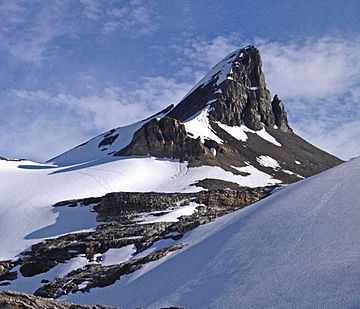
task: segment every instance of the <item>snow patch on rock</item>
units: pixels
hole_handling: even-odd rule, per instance
[[[223,140],[218,137],[213,129],[210,124],[209,119],[209,107],[206,107],[194,116],[184,122],[184,124],[185,128],[188,134],[189,132],[191,137],[196,139],[196,138],[200,137],[201,142],[204,143],[205,139],[212,140],[218,143],[219,144],[223,144]]]
[[[142,224],[148,224],[162,222],[177,222],[181,216],[189,216],[193,214],[196,210],[196,206],[200,206],[194,202],[190,202],[190,205],[184,206],[179,206],[173,209],[171,209],[165,214],[159,216],[156,214],[161,213],[165,212],[163,211],[157,211],[149,213],[146,213],[140,214],[139,218],[137,221]]]
[[[277,146],[282,146],[275,138],[266,131],[265,127],[264,126],[261,130],[257,131],[250,129],[244,125],[238,126],[229,126],[220,122],[216,122],[219,127],[220,127],[229,134],[238,140],[245,142],[248,138],[247,132],[250,133],[256,134],[260,137],[269,142]]]
[[[256,158],[256,159],[260,165],[264,166],[265,167],[269,167],[275,169],[281,168],[278,162],[274,159],[269,156],[263,155],[260,156]]]
[[[112,248],[107,251],[103,254],[102,255],[102,260],[101,264],[105,266],[110,265],[123,263],[131,259],[132,255],[136,252],[136,249],[134,245],[129,245],[124,247],[118,248]]]

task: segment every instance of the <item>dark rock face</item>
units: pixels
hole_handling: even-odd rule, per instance
[[[114,134],[116,135],[111,135],[104,137],[104,139],[99,143],[98,147],[106,146],[111,145],[112,145],[119,136],[119,134]]]
[[[158,260],[171,252],[181,249],[184,245],[175,245],[170,247],[159,250],[150,254],[145,257],[133,260],[133,261],[120,264],[106,266],[98,265],[88,265],[83,269],[78,269],[71,272],[63,278],[56,279],[55,281],[46,284],[35,292],[34,295],[37,296],[52,298],[57,298],[65,294],[73,293],[80,290],[78,286],[77,282],[87,282],[87,286],[80,291],[88,291],[92,288],[109,286],[114,283],[123,275],[128,274],[140,269],[145,264]]]
[[[262,69],[261,57],[258,50],[253,47],[249,47],[239,52],[237,57],[233,63],[233,69],[231,75],[231,79],[227,79],[219,86],[223,93],[218,100],[213,104],[214,110],[210,115],[213,120],[232,126],[237,126],[244,124],[251,129],[256,130],[260,130],[264,124],[267,126],[272,126],[275,124],[274,117],[271,106],[270,93],[266,88],[265,79]]]
[[[208,208],[207,212],[213,212],[217,209],[231,207],[235,208],[247,205],[251,202],[255,202],[262,197],[266,196],[272,190],[269,188],[241,188],[237,186],[236,190],[229,190],[229,187],[236,184],[220,181],[224,189],[222,190],[203,191],[195,193],[168,193],[148,192],[144,193],[138,192],[118,192],[106,194],[101,200],[101,203],[94,208],[98,214],[98,221],[116,221],[123,222],[124,215],[165,210],[174,205],[178,202],[182,201],[182,206],[192,201],[198,204],[204,204]],[[210,187],[211,180],[207,179]],[[217,180],[213,180],[218,185]],[[203,182],[207,182],[205,179]]]
[[[12,291],[0,291],[0,308],[3,309],[122,309],[119,307],[113,307],[101,305],[82,305],[74,304],[66,302],[52,300],[48,298],[44,298],[24,293]],[[158,308],[161,309],[189,309],[185,307],[167,307],[165,308]],[[140,307],[136,309],[141,309]]]
[[[155,119],[147,123],[139,130],[135,133],[132,142],[122,150],[116,153],[115,155],[146,155],[148,154],[159,157],[178,158],[183,160],[187,160],[198,157],[207,153],[210,151],[201,143],[199,139],[193,139],[188,136],[187,135],[184,125],[177,119],[168,117],[165,117],[159,120]]]
[[[343,161],[318,149],[295,135],[289,125],[283,103],[276,94],[272,101],[267,87],[262,69],[262,63],[259,51],[253,45],[233,53],[219,63],[202,82],[162,119],[149,122],[136,132],[132,141],[126,148],[116,153],[116,155],[149,155],[161,157],[174,158],[189,161],[189,167],[206,165],[211,166],[218,166],[227,171],[235,173],[233,167],[245,166],[247,162],[256,168],[286,183],[290,183],[325,170]],[[211,129],[223,142],[222,144],[208,139],[202,142],[186,132],[183,122],[189,119],[206,107],[209,112],[208,116]],[[255,131],[265,128],[267,133],[280,142],[281,146],[275,145],[267,140],[252,133],[247,133],[248,140],[240,141],[220,128],[219,123],[231,126],[238,126],[243,125]],[[259,163],[256,158],[263,155],[267,155],[280,162],[281,168],[277,170],[266,168]],[[211,184],[207,181],[201,183],[215,189],[213,180]],[[294,161],[302,162],[301,166]],[[281,172],[282,169],[291,173]],[[214,156],[212,150],[216,151]]]
[[[237,51],[229,61],[225,59],[231,67],[230,72],[225,72],[227,78],[218,85],[218,76],[215,75],[212,80],[210,79],[207,84],[201,85],[192,93],[176,106],[168,115],[183,121],[191,116],[205,107],[208,101],[215,100],[211,105],[212,109],[210,113],[210,120],[217,121],[232,126],[239,126],[244,123],[248,128],[255,130],[260,130],[263,125],[273,127],[276,123],[276,116],[272,104],[269,90],[266,87],[265,78],[262,69],[262,63],[259,51],[253,45]],[[288,132],[290,128],[285,126],[278,126],[280,130],[285,129],[284,131]],[[287,123],[286,114],[282,113],[281,119],[284,118],[282,121]]]
[[[275,119],[275,124],[281,131],[286,132],[292,132],[292,130],[289,125],[288,123],[286,111],[285,111],[283,102],[279,99],[277,95],[275,95],[275,96],[271,104],[272,104],[272,109]]]
[[[5,261],[1,261],[0,264],[0,282],[10,280],[15,280],[17,277],[17,272],[13,271],[11,271],[14,267],[18,265],[18,262],[16,261],[7,260]]]
[[[101,148],[102,151],[104,151],[108,149],[117,139],[119,136],[119,135],[115,129],[113,129],[104,134],[103,138],[98,145],[98,148]],[[143,120],[144,121],[145,121],[149,120],[158,116],[160,117],[169,112],[173,107],[173,105],[170,105],[158,113],[155,114]]]
[[[23,293],[12,291],[0,291],[0,308],[5,309],[107,309],[116,308],[112,307],[99,305],[77,305],[60,301],[56,301]],[[116,309],[121,309],[120,307]]]

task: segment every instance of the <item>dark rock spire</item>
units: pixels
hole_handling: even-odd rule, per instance
[[[292,130],[289,125],[288,123],[287,116],[286,112],[284,108],[284,105],[277,95],[275,95],[271,104],[272,104],[272,110],[274,115],[275,121],[276,126],[281,130],[285,132],[292,132]]]
[[[259,130],[264,126],[273,127],[277,121],[282,123],[277,127],[285,132],[290,132],[291,130],[287,123],[286,115],[282,104],[272,103],[270,93],[266,87],[265,78],[262,68],[262,63],[259,51],[253,46],[248,46],[229,55],[217,64],[208,75],[203,78],[191,93],[186,96],[168,115],[183,121],[187,119],[210,104],[209,113],[210,120],[217,121],[232,126],[238,126],[242,124],[254,130]],[[276,118],[274,114],[274,110],[282,115]]]

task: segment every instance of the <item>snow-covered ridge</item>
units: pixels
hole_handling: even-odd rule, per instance
[[[169,111],[170,106],[163,111],[144,120],[125,126],[116,128],[99,135],[85,143],[78,146],[48,161],[50,163],[60,166],[76,165],[77,164],[88,162],[105,158],[126,147],[131,141],[135,132],[140,129],[143,125],[152,120],[164,117]]]
[[[237,183],[242,186],[254,187],[271,185],[281,182],[252,167],[244,167],[238,169],[251,174],[246,176],[237,175],[214,166],[202,166],[189,168],[188,163],[175,160],[150,157],[118,157],[116,158],[108,158],[94,162],[64,167],[60,167],[49,164],[40,164],[29,161],[16,162],[12,161],[0,161],[0,194],[1,198],[0,209],[1,216],[0,233],[0,260],[13,258],[32,244],[38,242],[42,239],[89,228],[96,226],[94,213],[87,213],[91,208],[74,208],[79,212],[66,208],[55,208],[51,206],[60,201],[106,195],[106,193],[122,191],[137,192],[197,192],[204,189],[192,185],[205,178],[218,179]]]
[[[62,299],[81,303],[100,302],[115,306],[154,308],[177,306],[194,308],[358,308],[360,293],[357,284],[360,280],[359,242],[360,228],[360,207],[358,202],[359,190],[355,184],[360,182],[360,158],[340,165],[320,174],[282,189],[267,198],[248,207],[218,219],[214,222],[200,227],[190,233],[180,241],[188,245],[184,249],[169,255],[163,259],[147,265],[139,271],[124,277],[110,287],[93,289],[90,293],[65,296]]]

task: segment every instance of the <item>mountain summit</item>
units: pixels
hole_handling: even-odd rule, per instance
[[[177,118],[183,122],[193,114],[207,107],[209,111],[209,119],[213,121],[218,121],[229,126],[237,126],[244,125],[253,130],[261,130],[264,125],[270,127],[276,127],[285,132],[290,132],[292,131],[288,124],[287,117],[282,103],[276,95],[271,102],[270,91],[266,88],[265,77],[262,70],[262,63],[259,51],[253,45],[236,51],[230,54],[217,64],[185,97],[168,115]]]
[[[144,120],[131,125],[111,130],[49,161],[61,166],[83,163],[109,157],[149,156],[187,161],[190,167],[205,166],[218,166],[224,170],[238,175],[250,166],[269,175],[280,182],[289,183],[322,171],[342,161],[329,154],[316,148],[296,135],[289,125],[283,102],[276,95],[272,98],[266,86],[260,53],[254,46],[247,46],[228,55],[216,65],[208,74],[203,77],[175,107],[171,105],[157,114]],[[211,179],[211,185],[217,187],[216,180]]]

